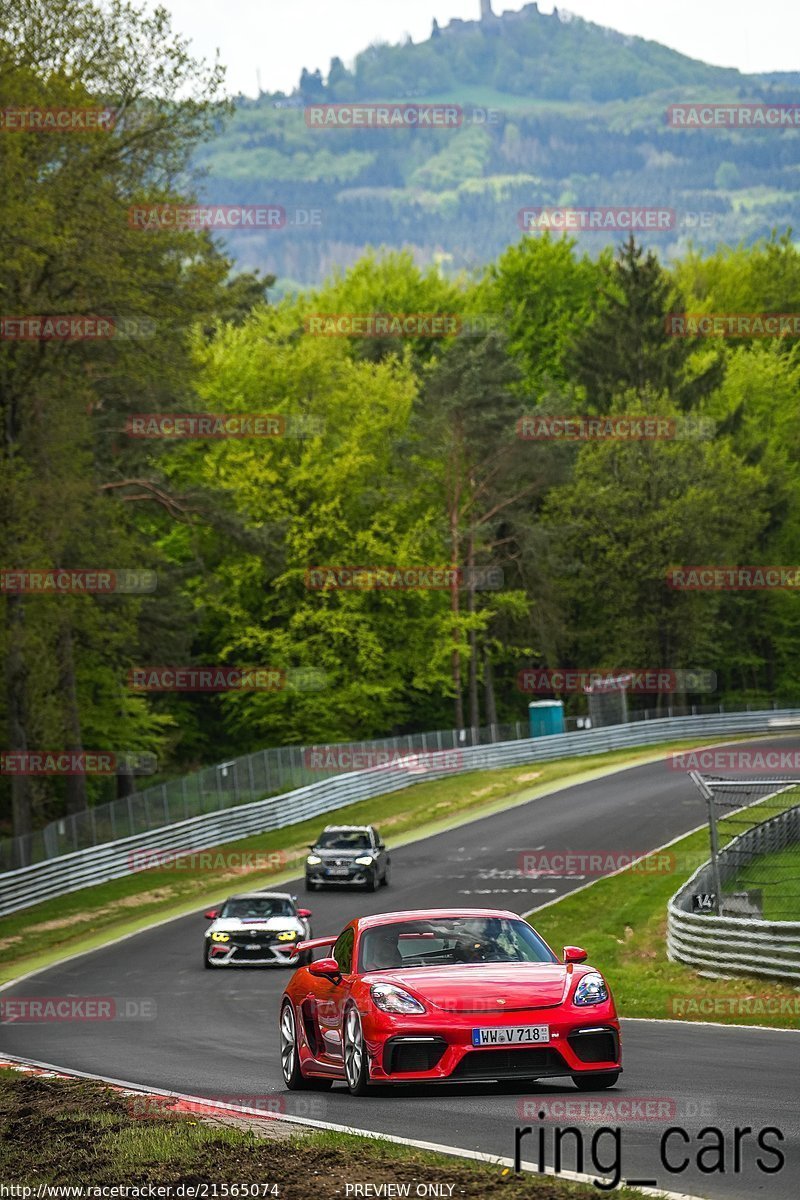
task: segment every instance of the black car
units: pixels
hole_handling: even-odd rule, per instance
[[[374,826],[330,825],[325,828],[310,849],[306,862],[306,889],[310,892],[327,885],[349,885],[360,886],[373,891],[379,887],[389,885],[391,858]]]

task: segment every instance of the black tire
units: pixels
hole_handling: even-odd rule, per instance
[[[346,1082],[349,1092],[353,1095],[362,1096],[366,1094],[369,1086],[368,1059],[361,1026],[360,1015],[356,1006],[351,1003],[345,1015],[343,1033],[343,1046]]]
[[[287,1088],[292,1091],[305,1090],[327,1091],[332,1085],[333,1080],[320,1077],[305,1077],[300,1070],[295,1017],[293,1005],[287,999],[282,1006],[279,1027],[279,1038],[282,1074]]]
[[[379,879],[376,869],[371,875],[366,884],[366,890],[373,892],[377,891],[379,886]]]
[[[383,877],[381,881],[381,886],[386,887],[389,885],[390,881],[391,870],[391,866],[389,862],[387,862]]]
[[[312,893],[318,891],[320,885],[310,880],[311,879],[305,878],[305,888],[306,892]]]
[[[204,968],[208,969],[212,969],[210,959],[210,948],[206,945],[204,945],[203,958],[203,962]]]
[[[588,1091],[603,1090],[612,1087],[617,1083],[620,1071],[609,1071],[588,1075],[573,1075],[572,1078],[577,1088],[582,1091]]]

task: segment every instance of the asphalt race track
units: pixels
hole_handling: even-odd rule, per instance
[[[183,917],[20,982],[3,996],[98,996],[155,1003],[152,1019],[4,1025],[2,1049],[11,1054],[131,1082],[259,1107],[280,1105],[286,1111],[379,1132],[512,1156],[517,1125],[538,1125],[537,1101],[661,1099],[661,1118],[630,1122],[601,1116],[593,1124],[570,1116],[544,1121],[547,1164],[552,1165],[552,1128],[576,1124],[585,1133],[582,1169],[567,1138],[562,1166],[596,1176],[610,1173],[616,1154],[611,1134],[599,1139],[594,1159],[590,1140],[599,1123],[620,1127],[622,1178],[681,1193],[743,1199],[796,1197],[800,1191],[800,1036],[794,1031],[634,1021],[623,1022],[624,1072],[616,1089],[581,1095],[568,1080],[535,1084],[482,1084],[384,1089],[359,1100],[338,1086],[330,1093],[288,1094],[283,1090],[275,1028],[279,998],[288,974],[283,968],[204,971],[202,964],[202,916]],[[308,896],[316,936],[335,932],[357,913],[430,906],[498,906],[523,913],[584,883],[578,878],[529,879],[518,874],[520,850],[646,852],[703,823],[706,809],[690,780],[655,762],[570,788],[393,851],[393,884],[375,894],[329,891]],[[698,1132],[707,1125],[721,1128],[726,1148],[725,1173],[704,1174],[697,1169]],[[759,1150],[754,1135],[767,1126],[780,1128],[785,1164],[779,1174],[766,1174],[754,1165],[758,1154],[769,1168],[777,1159]],[[690,1166],[673,1174],[660,1162],[658,1142],[668,1124],[684,1127],[689,1145],[674,1137],[668,1150],[675,1165],[689,1155]],[[733,1130],[736,1125],[756,1131],[742,1139],[742,1170],[733,1171]],[[538,1159],[537,1133],[523,1141],[522,1159]],[[591,928],[575,930],[571,941],[592,951]]]

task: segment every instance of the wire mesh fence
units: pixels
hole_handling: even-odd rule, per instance
[[[378,765],[383,754],[426,754],[513,741],[530,736],[527,721],[476,728],[452,729],[330,745],[292,746],[263,749],[136,792],[132,794],[53,821],[30,834],[0,840],[0,872],[9,871],[200,816],[291,791],[316,781]],[[723,714],[723,704],[674,706],[670,704],[659,708],[631,710],[627,715],[628,724],[656,719]],[[565,722],[567,733],[594,727],[605,722],[583,717],[568,717]],[[775,700],[746,705],[746,712],[777,709]]]
[[[716,899],[714,909],[724,916],[741,917],[771,921],[800,921],[800,778],[748,780],[735,780],[702,776],[702,785],[709,807],[712,877]]]

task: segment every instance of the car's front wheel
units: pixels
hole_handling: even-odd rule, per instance
[[[332,1085],[332,1080],[319,1077],[306,1078],[300,1069],[297,1034],[293,1004],[287,999],[282,1006],[279,1028],[281,1067],[284,1080],[288,1090],[328,1090]]]
[[[388,886],[390,882],[391,872],[391,868],[390,863],[387,862],[382,880],[381,881],[382,886]]]
[[[313,881],[306,877],[305,882],[305,888],[306,892],[314,892],[318,890],[319,884]]]
[[[355,1005],[350,1005],[345,1016],[343,1045],[346,1080],[349,1091],[354,1095],[363,1095],[367,1092],[369,1081],[367,1054],[363,1036],[360,1015]]]
[[[589,1075],[572,1075],[573,1081],[579,1090],[584,1091],[590,1091],[607,1089],[613,1086],[617,1083],[620,1071],[611,1071],[607,1072],[602,1072]]]
[[[203,954],[203,964],[206,969],[211,969],[210,951],[210,947],[205,944]]]

